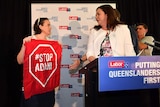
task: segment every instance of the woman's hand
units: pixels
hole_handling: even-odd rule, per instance
[[[81,60],[77,59],[72,61],[74,62],[70,65],[69,66],[69,70],[74,70],[78,68],[80,64],[80,61]]]
[[[32,38],[32,36],[27,36],[29,37],[25,37],[23,40],[23,46],[26,42],[30,42]]]

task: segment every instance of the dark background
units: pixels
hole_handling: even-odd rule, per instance
[[[22,66],[18,65],[16,61],[16,56],[18,52],[20,49],[22,43],[22,39],[27,35],[31,35],[30,14],[30,4],[33,2],[66,2],[64,3],[71,2],[86,2],[86,0],[80,0],[82,1],[74,0],[68,0],[70,1],[64,0],[55,1],[53,0],[1,0],[0,3],[0,22],[1,26],[0,33],[0,46],[1,52],[0,57],[0,74],[1,72],[0,79],[0,96],[1,98],[0,103],[0,107],[10,107],[12,106],[17,107],[19,106],[20,96],[21,80],[22,74]],[[156,41],[160,41],[160,0],[98,0],[87,0],[87,2],[116,2],[117,4],[117,9],[120,11],[121,15],[121,20],[125,22],[130,25],[133,25],[139,22],[143,22],[147,24],[149,28],[149,30],[148,35],[152,35],[155,39]],[[156,88],[151,95],[155,97],[149,98],[155,100],[155,104],[157,104],[157,100],[159,100],[158,92]],[[154,55],[158,55],[160,54],[159,50],[154,49],[153,53]]]

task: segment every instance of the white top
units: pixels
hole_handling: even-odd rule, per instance
[[[36,35],[31,35],[32,39],[37,39]],[[50,40],[47,36],[46,39],[46,40]]]
[[[109,37],[110,41],[113,54],[113,56],[136,56],[136,54],[134,50],[131,38],[131,35],[127,25],[117,25],[113,31],[110,31]],[[107,32],[108,31],[102,30],[104,29],[99,29],[98,31],[94,29],[91,29],[91,32],[89,36],[87,51],[87,58],[91,57],[89,56],[95,56],[93,57],[98,58],[100,53],[100,47],[103,40],[104,39]]]
[[[139,50],[139,56],[152,56],[153,47],[152,47],[148,45],[148,48],[147,49]],[[154,41],[153,43],[154,39],[152,36],[146,36],[140,41],[143,43],[149,43],[149,44],[154,46]]]

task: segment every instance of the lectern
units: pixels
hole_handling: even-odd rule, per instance
[[[145,89],[127,90],[109,91],[99,92],[98,88],[99,84],[98,73],[99,58],[96,59],[85,66],[79,70],[80,75],[81,74],[85,74],[85,107],[121,107],[159,107],[159,100],[158,93],[158,89]]]
[[[97,80],[98,76],[97,78],[98,74],[97,76],[98,64],[98,58],[96,59],[79,70],[80,75],[81,74],[85,74],[85,107],[96,107],[95,103],[96,104],[97,104],[96,100],[97,88],[98,87]]]

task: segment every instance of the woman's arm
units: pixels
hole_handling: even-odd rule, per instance
[[[21,49],[19,52],[17,56],[17,60],[18,64],[23,64],[24,60],[25,47],[23,43]]]
[[[18,64],[23,64],[24,60],[25,48],[25,44],[26,42],[30,42],[32,38],[32,36],[27,36],[29,37],[25,37],[23,40],[23,43],[21,49],[18,54],[17,56],[17,60]]]

